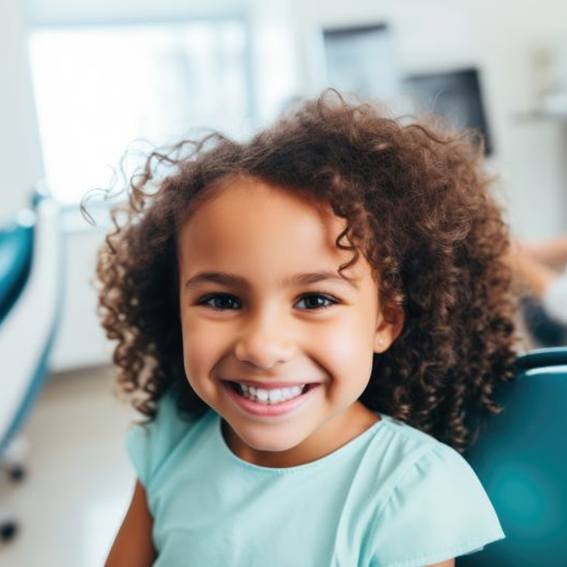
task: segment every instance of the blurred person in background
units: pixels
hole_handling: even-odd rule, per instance
[[[511,261],[518,278],[525,287],[526,294],[522,302],[522,310],[526,325],[528,330],[535,340],[543,346],[557,346],[567,344],[567,235],[534,244],[516,242],[513,248]]]

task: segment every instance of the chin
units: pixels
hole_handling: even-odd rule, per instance
[[[235,430],[240,439],[249,447],[254,450],[266,452],[282,452],[292,449],[298,445],[303,441],[303,437],[294,438],[290,438],[289,432],[283,432],[279,434],[267,428],[263,433],[251,432],[248,434],[244,430],[242,434]]]

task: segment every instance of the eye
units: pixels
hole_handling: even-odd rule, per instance
[[[240,307],[238,299],[234,296],[229,294],[219,294],[210,294],[204,297],[199,299],[197,304],[206,306],[210,307],[215,310],[232,310],[237,309]]]
[[[220,293],[209,294],[201,298],[197,301],[197,305],[202,305],[218,311],[241,309],[241,304],[237,297],[230,294]],[[296,304],[300,309],[311,310],[318,310],[327,308],[339,302],[335,298],[321,294],[313,293],[304,295]],[[303,303],[303,306],[299,305]]]
[[[327,308],[333,305],[338,303],[338,301],[330,296],[319,294],[314,293],[312,294],[304,295],[297,304],[298,305],[303,302],[308,310],[321,309]]]

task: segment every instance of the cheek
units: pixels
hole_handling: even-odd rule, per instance
[[[204,377],[209,376],[211,369],[217,360],[221,349],[221,338],[218,333],[209,332],[199,326],[190,324],[183,324],[183,353],[185,372],[191,383],[198,381]]]
[[[372,341],[372,335],[369,324],[360,318],[355,318],[351,320],[344,320],[332,328],[322,330],[320,334],[313,334],[314,344],[321,356],[325,358],[329,371],[342,376],[348,375],[349,379],[358,382],[369,378],[373,358]]]

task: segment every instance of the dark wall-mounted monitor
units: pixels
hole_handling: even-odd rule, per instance
[[[475,67],[458,70],[443,72],[411,74],[403,79],[403,92],[412,98],[418,111],[432,112],[441,116],[458,128],[473,128],[480,132],[484,138],[486,155],[491,155],[494,150],[484,106],[478,71]]]

